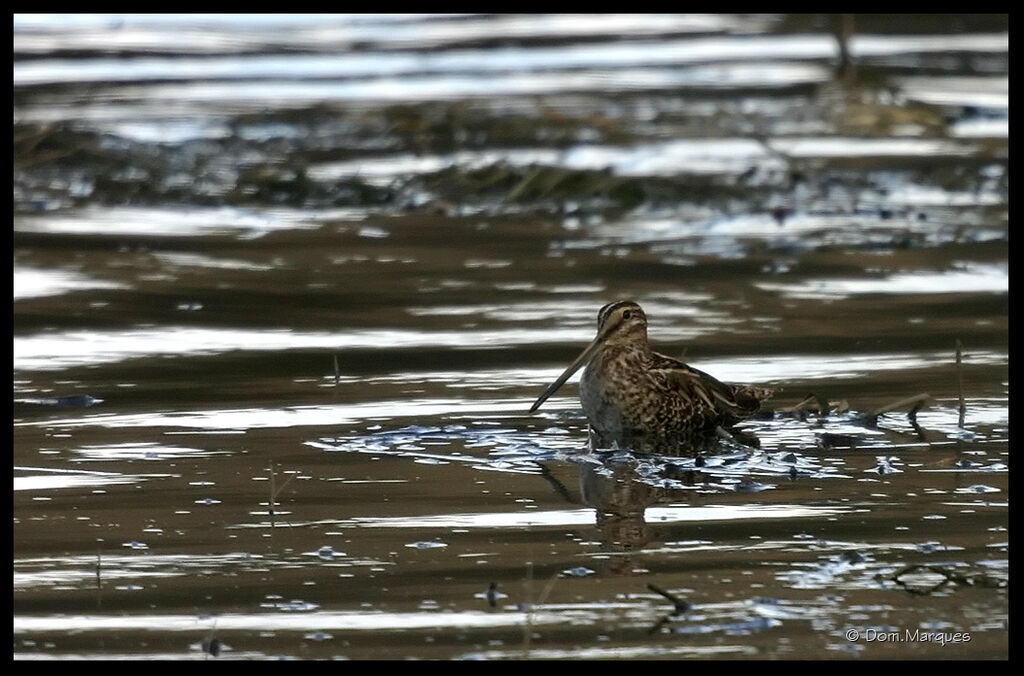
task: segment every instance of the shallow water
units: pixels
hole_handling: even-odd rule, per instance
[[[1008,654],[1008,26],[1002,17],[856,19],[849,44],[857,71],[839,81],[831,20],[787,16],[559,17],[15,17],[14,411],[14,655],[23,659],[300,659],[1005,658]],[[531,416],[530,403],[592,337],[597,309],[616,298],[634,298],[645,306],[655,346],[725,380],[780,387],[770,410],[706,452],[668,457],[589,449],[574,379]]]

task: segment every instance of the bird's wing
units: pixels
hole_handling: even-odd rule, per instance
[[[699,406],[704,406],[730,416],[745,417],[757,411],[762,400],[771,395],[770,389],[731,385],[723,383],[712,376],[681,361],[653,352],[651,368],[652,372],[657,372],[657,377],[675,392]]]

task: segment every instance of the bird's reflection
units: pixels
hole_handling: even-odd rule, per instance
[[[645,520],[648,507],[662,503],[694,502],[707,492],[719,492],[723,486],[714,476],[703,468],[707,459],[726,453],[725,463],[739,462],[759,447],[758,439],[748,434],[740,435],[730,434],[726,437],[718,436],[684,446],[674,445],[667,454],[663,447],[656,453],[617,450],[597,451],[586,456],[586,460],[580,462],[579,491],[578,497],[544,465],[540,463],[541,473],[559,495],[568,502],[593,508],[602,552],[608,554],[605,564],[609,573],[627,575],[637,568],[633,554],[646,548],[657,539],[656,529]],[[722,468],[722,462],[712,463]]]
[[[640,478],[636,472],[636,463],[627,462],[601,465],[586,465],[581,468],[580,483],[582,502],[595,509],[595,524],[599,532],[602,545],[613,554],[608,561],[608,572],[615,574],[628,574],[635,568],[632,553],[644,549],[655,537],[655,530],[645,519],[647,507],[660,503],[692,498],[693,491],[654,483]],[[690,469],[678,469],[668,464],[663,471],[674,479],[672,483],[692,486],[703,482],[706,478],[701,472]]]

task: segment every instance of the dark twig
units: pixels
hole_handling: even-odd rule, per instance
[[[908,415],[912,422],[916,422],[916,413],[925,403],[931,399],[929,393],[922,393],[908,398],[902,399],[887,405],[873,410],[861,416],[859,420],[873,423],[881,414],[908,407],[912,407]]]
[[[647,583],[647,588],[652,591],[662,596],[672,603],[674,607],[674,614],[683,614],[687,612],[692,608],[692,604],[685,600],[651,583]]]
[[[102,578],[101,580],[102,572],[102,554],[101,550],[97,550],[97,557],[95,566],[97,601],[97,608],[102,608]]]
[[[783,413],[797,413],[806,410],[814,410],[818,413],[823,413],[828,411],[828,402],[816,394],[810,393],[803,400],[793,406],[781,408],[778,410]]]
[[[837,24],[836,26],[835,35],[838,45],[839,56],[836,71],[837,78],[841,80],[851,79],[854,74],[854,64],[850,54],[849,44],[854,32],[854,15],[850,14],[842,14],[836,17]]]
[[[526,616],[524,626],[524,639],[522,648],[524,656],[529,658],[531,647],[533,628],[533,612],[535,607],[543,604],[546,600],[559,576],[556,572],[548,581],[542,590],[535,602],[533,599],[533,562],[527,562],[526,595],[527,599],[525,609]]]
[[[271,525],[272,529],[276,527],[275,519],[276,513],[275,507],[277,503],[276,498],[295,475],[289,475],[280,488],[276,488],[276,474],[274,468],[273,461],[271,461],[269,469],[270,473],[270,496],[268,506],[268,510],[271,521]]]
[[[216,657],[220,654],[222,647],[222,642],[215,636],[216,622],[214,618],[214,622],[206,636],[201,640],[201,648],[206,655]]]
[[[671,621],[674,616],[682,615],[688,612],[692,609],[692,604],[657,586],[649,582],[646,588],[662,596],[672,603],[674,607],[673,612],[661,618],[647,633],[652,634],[657,633],[660,629]]]
[[[959,409],[958,426],[963,429],[965,420],[965,403],[963,394],[962,375],[962,342],[957,338],[956,345],[956,367]]]
[[[1005,587],[1005,582],[986,574],[968,575],[963,575],[944,566],[924,564],[911,564],[889,575],[879,575],[875,578],[881,581],[890,581],[902,587],[909,593],[916,595],[928,595],[951,583],[974,587],[999,588]],[[931,572],[942,577],[941,581],[931,587],[924,589],[908,586],[907,581],[900,578],[921,570]]]

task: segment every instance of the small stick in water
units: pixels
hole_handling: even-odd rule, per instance
[[[860,420],[873,421],[879,416],[888,412],[910,406],[911,410],[908,415],[913,421],[916,417],[917,411],[932,397],[927,393],[922,393],[908,398],[902,399],[871,411],[860,417]]]
[[[826,401],[818,395],[811,393],[806,396],[802,401],[790,407],[779,408],[779,411],[785,413],[798,413],[810,409],[814,409],[818,413],[824,413],[828,411],[828,405]]]
[[[835,35],[838,45],[839,56],[836,71],[837,78],[841,80],[846,79],[852,79],[854,72],[854,64],[850,54],[849,44],[853,36],[854,30],[854,14],[842,14],[835,18],[838,24],[836,27]]]
[[[97,595],[96,599],[97,603],[97,608],[102,608],[102,602],[103,598],[102,589],[102,551],[98,548],[95,567],[96,581],[96,591]]]
[[[272,530],[275,526],[275,499],[276,495],[275,486],[275,474],[272,460],[269,467],[270,473],[270,494],[268,506],[268,510],[271,522]]]
[[[276,487],[276,474],[272,460],[269,467],[270,477],[270,494],[268,508],[272,528],[276,527],[275,519],[276,511],[277,497],[294,477],[293,473],[289,475],[279,488]]]
[[[963,429],[965,420],[965,406],[962,383],[962,342],[957,338],[956,345],[956,365],[959,409],[958,426]]]
[[[674,605],[675,614],[683,614],[687,612],[692,608],[692,604],[649,582],[646,588],[662,596],[668,600]]]
[[[526,564],[526,577],[525,584],[526,594],[524,632],[522,649],[524,656],[528,658],[530,653],[532,629],[533,587],[533,563],[528,561]]]

